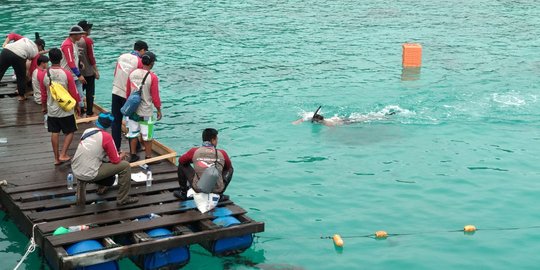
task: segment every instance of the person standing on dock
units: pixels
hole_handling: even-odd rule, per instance
[[[61,65],[62,53],[60,49],[54,48],[49,51],[49,57],[52,65],[46,72],[42,79],[38,77],[40,84],[42,108],[43,113],[47,113],[47,126],[49,132],[51,132],[51,140],[55,161],[54,165],[58,165],[71,159],[67,153],[77,127],[74,112],[74,108],[80,116],[80,109],[77,104],[79,103],[80,99],[76,88],[75,83],[70,71],[62,68]],[[69,91],[70,95],[75,99],[77,103],[73,109],[69,111],[65,111],[61,108],[56,100],[54,100],[50,92],[50,88],[51,80],[60,84]],[[59,133],[61,130],[65,135],[61,152],[59,155]]]
[[[73,173],[78,180],[94,183],[98,185],[97,195],[101,195],[105,193],[108,187],[113,185],[115,181],[115,175],[118,174],[118,184],[117,205],[123,205],[132,204],[138,202],[138,198],[128,196],[131,185],[131,168],[129,163],[123,159],[126,155],[126,153],[119,154],[113,140],[111,135],[106,132],[115,118],[109,113],[100,113],[96,122],[97,128],[90,128],[85,130],[82,135],[81,140],[78,146],[71,165]],[[110,162],[103,162],[106,156]]]
[[[49,59],[46,55],[42,55],[38,58],[37,63],[37,67],[33,72],[31,78],[32,76],[32,84],[34,99],[35,102],[40,105],[42,104],[41,100],[41,96],[40,81],[43,81],[43,79],[46,75],[47,70],[48,66]]]
[[[186,200],[189,187],[194,188],[195,192],[199,192],[196,187],[198,182],[205,170],[213,164],[219,170],[219,177],[211,193],[221,194],[220,201],[228,200],[228,196],[223,194],[231,181],[234,170],[230,159],[225,150],[217,150],[218,138],[218,130],[211,128],[206,128],[202,134],[202,146],[192,148],[181,156],[179,159],[178,172],[177,170],[180,190],[174,192],[174,196],[182,200]],[[193,168],[191,165],[193,162]]]
[[[130,73],[137,68],[142,68],[142,63],[141,58],[148,50],[148,46],[146,42],[140,40],[135,42],[133,49],[130,53],[123,54],[118,58],[114,74],[112,94],[111,112],[115,119],[111,128],[112,136],[118,151],[120,151],[121,143],[122,120],[123,116],[120,111],[126,100],[126,84]]]
[[[81,108],[81,112],[84,113],[84,97],[82,85],[86,84],[86,80],[79,70],[79,48],[77,42],[82,38],[82,34],[85,33],[81,26],[76,25],[70,28],[69,36],[65,39],[61,45],[61,48],[63,56],[61,64],[62,68],[66,69],[71,71],[72,75],[75,79],[75,84],[80,97],[79,106]]]
[[[34,42],[27,38],[17,36],[17,41],[5,45],[4,48],[0,54],[0,82],[9,67],[13,67],[17,80],[18,100],[22,101],[26,100],[25,94],[27,89],[26,85],[27,79],[27,60],[31,60],[33,63],[37,63],[37,59],[40,55],[39,52],[44,50],[45,44],[44,40],[40,39],[38,33],[36,33],[36,40]],[[16,33],[11,35],[17,35]]]
[[[138,160],[137,149],[138,138],[141,134],[144,142],[146,159],[152,158],[152,144],[154,129],[154,123],[162,118],[158,78],[156,74],[151,71],[156,60],[155,54],[148,51],[142,57],[142,61],[143,67],[135,70],[130,73],[126,85],[126,95],[128,98],[132,91],[141,91],[141,102],[133,116],[127,117],[126,125],[128,128],[128,132],[127,136],[130,142],[130,162],[134,162]],[[157,109],[157,118],[154,120],[152,104]]]
[[[79,53],[80,61],[82,66],[80,71],[87,83],[83,85],[83,91],[86,92],[86,116],[93,116],[93,109],[95,90],[95,80],[100,78],[99,71],[98,71],[94,54],[94,44],[93,40],[89,37],[93,24],[89,23],[85,20],[78,22],[78,24],[85,32],[82,37],[78,42],[77,40],[77,45],[80,49]]]

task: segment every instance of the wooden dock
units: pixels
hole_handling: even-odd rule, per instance
[[[20,230],[30,238],[34,227],[35,240],[52,269],[67,269],[111,261],[126,257],[135,258],[168,249],[198,244],[208,248],[216,240],[243,236],[264,231],[264,223],[254,221],[246,215],[246,211],[230,200],[222,202],[218,205],[220,211],[213,211],[203,214],[197,210],[192,200],[181,202],[171,193],[178,188],[174,152],[158,142],[155,144],[156,152],[154,156],[161,156],[163,162],[151,166],[154,178],[153,185],[147,188],[143,182],[132,182],[130,195],[139,197],[139,202],[132,205],[116,206],[116,187],[112,187],[105,195],[96,195],[96,186],[92,184],[86,186],[86,205],[76,206],[75,190],[66,189],[66,177],[70,170],[69,163],[55,166],[49,134],[44,127],[40,105],[35,104],[31,98],[24,102],[19,102],[9,94],[0,99],[0,139],[7,138],[7,143],[0,143],[0,180],[7,180],[7,185],[0,186],[0,199],[2,206]],[[104,249],[77,254],[68,255],[67,249],[70,245],[93,238],[103,245]],[[93,126],[92,118],[79,121],[77,131],[68,153],[73,156],[81,135],[86,128]],[[228,227],[222,227],[211,221],[224,212],[240,221],[240,224]],[[85,230],[59,235],[51,235],[59,227],[66,227],[90,223],[96,227]],[[146,232],[156,228],[165,228],[173,233],[167,238],[152,238]],[[8,86],[0,87],[0,93],[14,93],[16,85],[8,82]],[[136,220],[152,213],[160,216],[150,220]],[[140,172],[139,162],[132,165],[132,173]],[[141,267],[145,266],[139,261],[134,260]],[[176,270],[179,265],[169,267]],[[64,138],[61,134],[60,147]]]

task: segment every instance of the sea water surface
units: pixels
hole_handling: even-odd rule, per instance
[[[1,35],[14,31],[31,37],[37,30],[50,47],[59,46],[71,26],[83,18],[92,22],[96,56],[102,78],[97,83],[97,103],[110,107],[112,77],[116,58],[130,49],[136,39],[146,40],[158,58],[154,70],[159,77],[164,117],[157,125],[156,137],[180,153],[199,143],[202,129],[212,127],[219,129],[219,147],[227,150],[235,167],[235,175],[227,193],[255,219],[266,222],[266,230],[249,250],[236,257],[216,258],[198,246],[193,246],[191,262],[184,269],[538,269],[540,246],[539,118],[540,50],[540,6],[535,0],[363,1],[96,1],[0,1],[0,29]],[[12,269],[24,253],[28,238],[20,233],[10,219],[3,219],[0,225],[0,261],[5,269]],[[361,118],[375,116],[372,121],[331,128],[306,122],[296,126],[290,123],[299,118],[307,118],[322,104],[322,115]],[[414,81],[401,68],[401,45],[406,42],[417,42],[423,45],[423,65]],[[36,253],[23,264],[24,269],[48,269]],[[346,243],[342,250],[336,249],[328,236],[341,234]],[[383,241],[367,237],[380,229],[387,231],[391,236]],[[460,230],[469,223],[480,228],[474,235],[464,235]],[[136,269],[128,259],[121,260],[121,269]],[[396,115],[380,117],[391,110]]]

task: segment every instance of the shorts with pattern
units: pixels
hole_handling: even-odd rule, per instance
[[[154,126],[155,120],[153,116],[148,117],[139,117],[138,121],[133,120],[127,117],[126,125],[128,129],[128,133],[126,136],[129,138],[137,138],[141,133],[143,141],[150,141],[154,139]]]

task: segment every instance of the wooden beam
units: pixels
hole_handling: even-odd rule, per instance
[[[117,235],[140,231],[161,227],[172,226],[172,225],[196,222],[201,220],[214,218],[212,212],[202,213],[197,210],[190,210],[178,215],[172,215],[142,222],[131,222],[129,227],[124,224],[117,224],[101,227],[94,228],[90,230],[79,231],[66,234],[46,237],[46,241],[50,241],[53,246],[61,246],[89,239],[93,239],[105,237],[111,237]],[[231,211],[231,215],[246,214],[245,210],[235,205],[230,205],[226,207]]]
[[[96,116],[80,118],[77,118],[76,121],[77,124],[86,123],[94,121],[96,121],[98,118],[97,114]]]
[[[167,160],[173,164],[176,165],[176,153],[174,150],[168,147],[160,142],[156,140],[153,140],[153,147],[152,149],[156,152],[161,155],[164,155],[170,153],[174,153],[175,155],[174,157],[171,157]]]
[[[170,161],[171,157],[173,159],[175,159],[176,155],[176,152],[172,152],[167,154],[155,157],[148,159],[141,160],[131,163],[130,164],[131,167],[136,167],[141,165],[150,163],[156,161],[167,159]],[[174,162],[173,163],[174,165]]]
[[[81,254],[61,258],[64,269],[71,269],[76,267],[94,264],[113,260],[117,260],[125,257],[152,253],[161,250],[184,246],[198,243],[204,240],[215,240],[223,238],[239,236],[252,233],[256,233],[264,231],[264,223],[260,222],[243,224],[226,228],[221,228],[216,230],[196,232],[190,234],[174,236],[166,238],[157,238],[152,240],[126,246]]]

